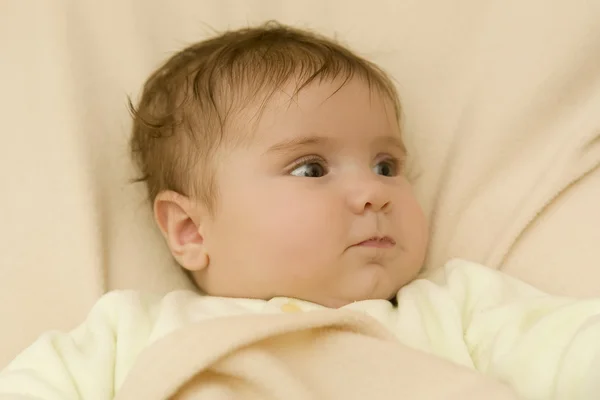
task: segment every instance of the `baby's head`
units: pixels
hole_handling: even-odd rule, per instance
[[[132,151],[148,189],[157,222],[176,261],[189,272],[197,285],[209,295],[266,299],[279,296],[294,297],[333,307],[364,299],[388,299],[418,274],[424,259],[428,235],[424,216],[403,171],[406,154],[399,124],[400,107],[394,86],[380,69],[336,43],[306,32],[272,24],[260,27],[233,31],[191,46],[172,57],[149,78],[134,114]]]

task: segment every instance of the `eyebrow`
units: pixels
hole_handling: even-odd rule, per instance
[[[326,144],[330,142],[330,140],[324,137],[320,136],[306,136],[282,141],[271,146],[267,151],[267,153],[293,152],[298,149],[311,146],[317,146]]]
[[[330,143],[332,141],[326,137],[318,136],[306,136],[302,137],[282,141],[271,146],[266,153],[284,153],[293,152],[304,147],[317,146],[322,146]],[[404,154],[406,154],[407,150],[402,140],[397,136],[390,136],[389,135],[377,137],[374,142],[382,146],[395,148]]]
[[[378,137],[375,142],[384,146],[396,148],[397,150],[401,151],[403,155],[407,155],[407,150],[405,145],[401,138],[397,136],[393,135],[395,136],[384,136]]]

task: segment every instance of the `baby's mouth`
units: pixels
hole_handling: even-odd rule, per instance
[[[391,238],[387,236],[374,236],[357,244],[357,246],[367,247],[384,248],[390,248],[395,246],[396,242]]]

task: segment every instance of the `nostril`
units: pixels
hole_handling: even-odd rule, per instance
[[[385,202],[381,208],[381,210],[386,211],[388,211],[390,209],[391,205],[392,204],[388,201],[389,202]]]

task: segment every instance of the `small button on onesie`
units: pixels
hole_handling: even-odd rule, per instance
[[[284,304],[280,307],[282,312],[287,313],[295,313],[303,311],[298,306],[291,302],[289,302]]]

